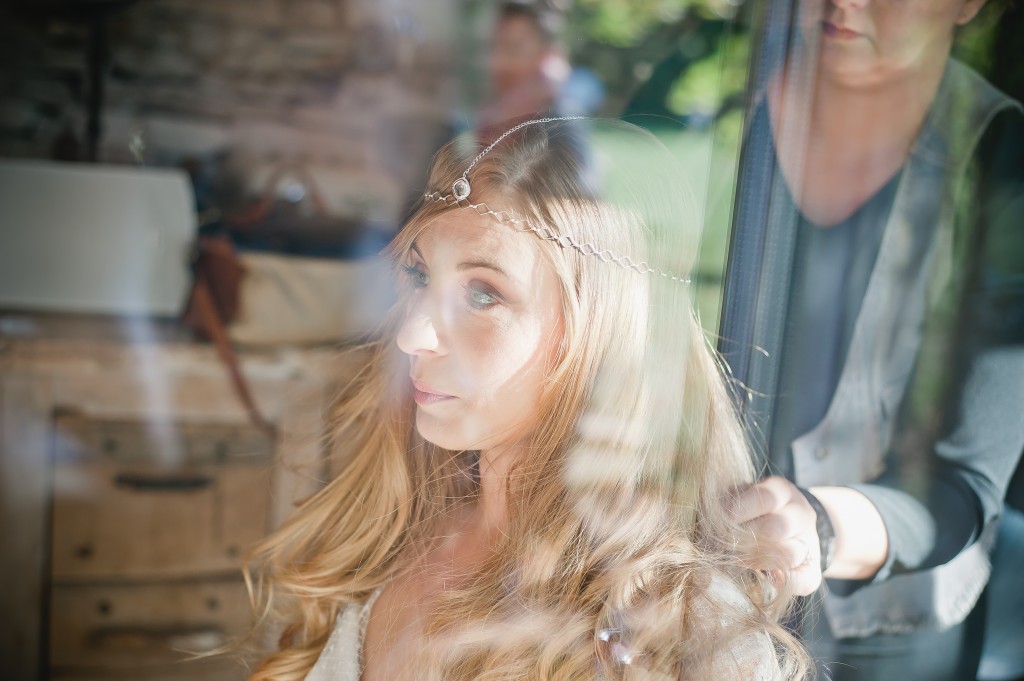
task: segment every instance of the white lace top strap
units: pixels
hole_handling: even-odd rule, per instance
[[[306,677],[306,681],[359,681],[362,669],[362,646],[372,607],[384,587],[379,587],[364,603],[354,602],[347,604],[338,616],[331,634],[319,658]]]

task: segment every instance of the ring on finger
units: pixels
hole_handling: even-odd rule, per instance
[[[800,569],[805,567],[811,563],[812,557],[812,552],[811,547],[807,542],[800,538],[794,539],[804,548],[804,557],[798,564],[794,566],[794,569]]]

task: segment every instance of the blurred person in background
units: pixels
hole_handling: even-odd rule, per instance
[[[823,570],[827,583],[804,622],[803,635],[814,657],[826,663],[834,679],[974,679],[980,653],[985,608],[975,608],[989,575],[989,561],[1007,486],[1024,446],[1024,118],[1021,106],[950,55],[955,33],[981,10],[984,0],[808,0],[802,6],[799,44],[765,90],[753,113],[749,135],[771,136],[780,186],[776,229],[795,228],[795,248],[776,403],[767,437],[770,461],[778,475],[764,479],[737,501],[737,514],[757,536],[776,541],[817,528],[821,544],[793,567],[794,581],[811,590]]]
[[[603,87],[595,75],[587,69],[572,67],[558,41],[564,19],[557,11],[533,2],[505,2],[499,6],[488,49],[487,64],[489,99],[477,112],[477,126],[484,127],[533,115],[551,114],[560,115],[589,115],[598,108],[604,96]]]

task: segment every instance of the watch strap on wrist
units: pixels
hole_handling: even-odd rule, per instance
[[[801,492],[815,512],[816,516],[816,532],[818,536],[821,561],[821,573],[825,572],[831,564],[834,555],[836,542],[835,531],[828,513],[818,498],[805,488],[796,488]]]

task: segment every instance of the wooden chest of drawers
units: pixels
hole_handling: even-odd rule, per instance
[[[138,583],[125,581],[70,584],[55,584],[52,589],[49,641],[49,672],[52,678],[89,678],[134,679],[142,678],[221,679],[245,678],[242,670],[229,656],[189,661],[187,651],[203,653],[225,645],[230,637],[243,634],[250,625],[248,598],[243,584],[234,576],[217,579],[206,576],[193,580],[174,580]]]
[[[204,426],[86,418],[80,415],[60,414],[55,420],[54,496],[52,522],[51,572],[55,581],[118,577],[144,579],[236,572],[244,549],[266,534],[269,528],[270,479],[274,445],[269,436],[250,425]]]
[[[188,424],[94,418],[63,410],[54,415],[53,491],[50,558],[49,669],[54,677],[97,670],[109,678],[132,678],[178,668],[190,678],[240,678],[240,669],[228,667],[227,662],[180,665],[184,651],[206,653],[247,632],[249,605],[238,571],[243,550],[268,532],[273,443],[269,435],[249,425]]]
[[[7,538],[0,562],[0,650],[5,679],[227,680],[245,678],[244,668],[225,656],[183,662],[188,653],[209,651],[248,631],[252,615],[240,570],[245,551],[292,510],[296,501],[318,490],[328,471],[322,449],[329,400],[339,376],[336,353],[322,349],[243,355],[243,365],[261,408],[279,429],[274,438],[249,424],[212,349],[185,341],[126,338],[6,337],[0,332],[0,528]]]

